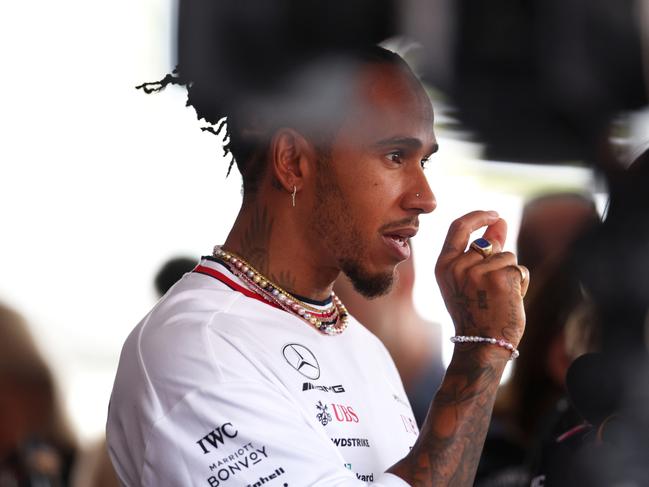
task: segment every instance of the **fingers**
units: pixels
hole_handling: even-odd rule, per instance
[[[507,232],[507,224],[505,220],[500,218],[492,224],[488,226],[482,238],[489,240],[492,244],[494,253],[500,252],[504,246],[506,240]]]
[[[517,269],[521,274],[521,297],[525,297],[529,287],[530,279],[530,274],[529,269],[525,266],[518,264]]]
[[[494,266],[494,269],[489,271],[490,276],[494,279],[504,279],[503,283],[506,281],[509,285],[518,290],[522,298],[524,298],[528,290],[530,279],[529,270],[524,266],[515,263],[515,256],[512,255],[514,263],[503,267],[498,267]],[[500,261],[505,261],[504,257],[503,259],[497,259]]]
[[[492,256],[500,255],[507,233],[507,226],[506,221],[494,216],[483,236],[492,244],[492,252],[491,256],[486,258],[479,252],[470,248],[466,253],[464,250],[467,246],[469,236],[475,229],[471,223],[482,221],[478,219],[468,219],[477,213],[485,213],[489,214],[491,212],[472,212],[457,220],[451,225],[444,248],[438,260],[437,269],[441,272],[443,268],[451,266],[456,277],[460,276],[468,269],[488,259]],[[457,254],[454,249],[447,249],[447,247],[453,247],[458,244],[461,245],[461,251]]]
[[[479,281],[481,276],[490,272],[509,266],[513,266],[517,264],[516,257],[512,252],[501,252],[493,254],[487,258],[483,258],[479,253],[471,250],[467,252],[466,258],[457,259],[452,268],[453,274],[456,282],[462,282],[465,275],[477,282]]]
[[[440,260],[447,261],[455,258],[465,252],[471,233],[482,227],[493,225],[500,220],[496,212],[474,211],[455,220],[450,227],[440,256]],[[497,238],[501,234],[500,230],[493,232],[493,237],[492,246],[495,242],[499,246],[498,251],[501,249],[504,241]]]

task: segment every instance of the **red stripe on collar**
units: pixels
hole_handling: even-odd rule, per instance
[[[278,309],[283,309],[278,305],[268,301],[258,294],[257,294],[233,281],[223,274],[216,270],[206,266],[198,265],[191,271],[194,272],[210,276],[218,280],[232,289],[241,293],[250,298],[255,299]]]

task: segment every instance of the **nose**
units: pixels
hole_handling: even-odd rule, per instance
[[[413,176],[412,181],[403,197],[402,202],[404,209],[411,211],[415,211],[418,213],[430,213],[436,208],[437,204],[435,196],[431,189],[427,179],[422,169],[418,168],[416,176]]]

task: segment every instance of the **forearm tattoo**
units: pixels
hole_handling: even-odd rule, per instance
[[[414,486],[472,486],[489,424],[497,389],[507,358],[502,350],[471,343],[456,346],[454,356],[442,384],[431,406],[417,442],[409,454],[389,470]],[[455,289],[453,294],[451,311],[458,330],[463,330],[468,334],[480,334],[480,328],[476,323],[472,310],[480,313],[488,308],[488,293],[482,289],[477,292],[477,303],[461,289]],[[506,327],[514,325],[513,304],[510,308],[511,321],[502,329],[505,337]]]
[[[449,368],[443,383],[434,400],[417,442],[409,455],[389,470],[405,479],[413,486],[472,486],[489,423],[495,398],[495,394],[506,358],[496,350],[485,349],[476,355],[469,344],[466,350],[456,352],[453,362]]]

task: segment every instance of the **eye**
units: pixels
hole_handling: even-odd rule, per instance
[[[420,162],[422,169],[426,169],[430,160],[430,158],[429,157],[422,159]]]
[[[396,150],[391,152],[386,155],[387,159],[400,165],[403,161],[403,152],[399,150]]]

